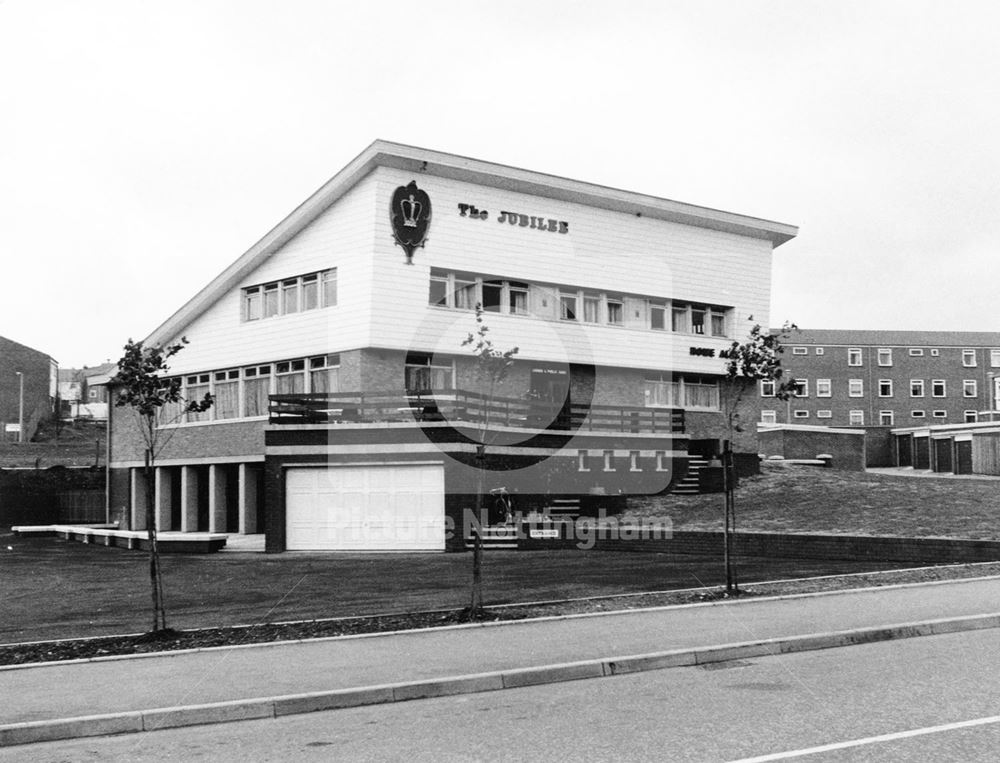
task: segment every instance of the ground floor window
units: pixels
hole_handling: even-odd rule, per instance
[[[776,424],[777,422],[776,411],[772,410],[762,410],[761,413],[761,420],[760,420],[762,424]]]
[[[406,391],[411,394],[435,392],[454,389],[454,367],[452,361],[437,361],[430,355],[411,353],[407,355],[404,372]]]

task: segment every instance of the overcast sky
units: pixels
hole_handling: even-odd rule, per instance
[[[267,2],[61,2],[0,0],[0,241],[4,251],[0,334],[51,354],[64,368],[116,359],[126,338],[145,336],[374,139],[381,138],[798,225],[801,235],[775,252],[772,324],[788,319],[808,328],[999,331],[1000,238],[1000,10],[989,2],[752,2],[629,2]]]

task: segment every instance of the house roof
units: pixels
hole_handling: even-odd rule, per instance
[[[584,204],[590,206],[767,240],[777,247],[795,237],[799,229],[791,225],[737,214],[464,157],[381,140],[376,140],[258,241],[147,337],[147,342],[158,344],[177,338],[190,322],[222,295],[236,285],[377,167],[387,167],[463,181],[510,191]]]
[[[786,346],[804,345],[835,346],[926,347],[987,347],[1000,348],[1000,332],[970,332],[879,330],[842,330],[820,329],[800,329],[791,331],[787,339],[782,340],[782,344]],[[780,333],[781,329],[771,329],[772,333]]]

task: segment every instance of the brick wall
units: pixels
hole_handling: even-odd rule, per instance
[[[43,353],[16,342],[0,337],[0,387],[0,436],[16,441],[17,435],[4,433],[2,423],[18,423],[20,404],[20,379],[16,374],[19,370],[24,376],[24,404],[23,415],[25,426],[25,441],[30,440],[41,421],[52,412],[50,390],[51,359]]]

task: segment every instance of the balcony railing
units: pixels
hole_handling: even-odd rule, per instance
[[[445,422],[551,430],[627,432],[646,433],[684,433],[684,409],[574,404],[561,405],[540,401],[495,397],[490,402],[484,395],[456,389],[446,394],[418,393],[403,395],[356,392],[270,395],[270,424],[359,424],[389,422]]]

